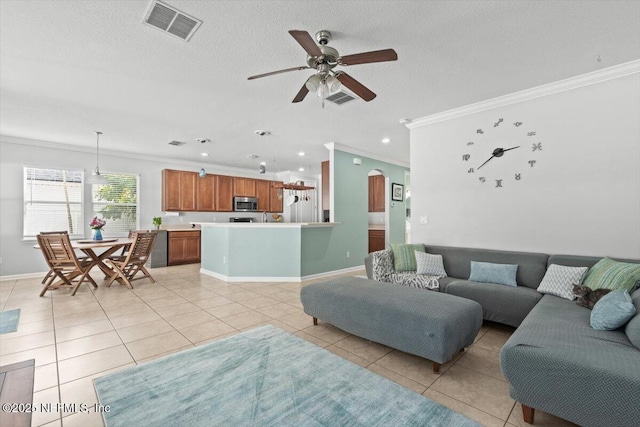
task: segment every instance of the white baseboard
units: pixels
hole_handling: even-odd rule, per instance
[[[37,278],[44,278],[44,277],[47,273],[47,271],[42,271],[44,272],[32,273],[21,274],[13,275],[8,275],[0,276],[0,281],[8,281],[24,279]]]
[[[243,276],[227,276],[202,268],[200,269],[200,273],[228,282],[298,282],[336,275],[348,273],[364,269],[364,265],[352,267],[326,272],[300,277],[299,276],[285,277],[273,277],[271,276],[267,277],[249,276],[247,277]]]
[[[342,269],[310,275],[302,277],[302,280],[311,280],[330,276],[340,274],[344,274],[353,272],[361,270],[365,268],[364,264],[359,266],[351,267]]]

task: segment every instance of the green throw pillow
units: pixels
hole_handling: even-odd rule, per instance
[[[597,262],[588,272],[584,280],[583,285],[588,287],[593,290],[601,288],[615,290],[626,290],[630,292],[640,283],[640,264],[619,262],[606,257]]]
[[[425,248],[423,244],[390,244],[394,259],[394,269],[396,272],[411,271],[417,271],[417,264],[414,251],[425,252]]]

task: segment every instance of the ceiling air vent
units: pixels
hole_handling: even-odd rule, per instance
[[[176,146],[181,146],[186,144],[185,142],[173,140],[167,144],[171,145]]]
[[[356,99],[355,97],[341,90],[330,96],[325,99],[337,105],[341,105],[348,102]]]
[[[155,0],[151,2],[144,19],[144,23],[158,29],[187,41],[188,41],[203,22],[159,1]]]

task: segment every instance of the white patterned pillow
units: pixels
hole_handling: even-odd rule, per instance
[[[554,295],[563,298],[571,300],[575,298],[573,291],[573,284],[581,284],[582,279],[588,269],[587,267],[573,267],[551,264],[547,270],[543,279],[537,290],[541,293]]]
[[[379,281],[388,281],[388,276],[394,273],[393,264],[393,254],[390,248],[385,250],[377,251],[372,253],[372,279]]]
[[[422,275],[428,275],[442,277],[447,277],[447,274],[444,268],[442,255],[429,254],[424,252],[415,251],[415,255],[417,264],[417,274]]]

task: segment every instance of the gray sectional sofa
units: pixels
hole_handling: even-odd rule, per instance
[[[482,305],[484,319],[518,327],[502,349],[500,356],[501,368],[510,386],[510,395],[522,404],[523,416],[526,422],[533,423],[536,408],[584,426],[638,426],[640,418],[640,288],[631,294],[637,313],[624,327],[612,331],[593,330],[590,325],[590,310],[579,306],[573,301],[550,295],[542,295],[536,290],[550,264],[591,267],[601,258],[566,255],[556,255],[434,246],[425,245],[427,253],[442,255],[447,277],[439,279],[440,287],[439,291],[476,301]],[[518,265],[517,287],[472,282],[468,280],[471,260]],[[370,254],[365,261],[367,276],[372,277],[372,260]],[[640,260],[618,259],[625,262],[640,263]]]
[[[545,254],[535,253],[437,246],[425,245],[426,253],[442,255],[444,266],[448,276],[439,279],[439,291],[473,300],[481,304],[484,319],[512,326],[518,326],[541,298],[542,294],[536,291],[546,271],[549,256]],[[488,283],[479,283],[467,280],[470,273],[470,261],[475,261],[518,265],[516,279],[518,286],[514,287]],[[364,260],[368,278],[373,279],[372,257],[370,253]]]

